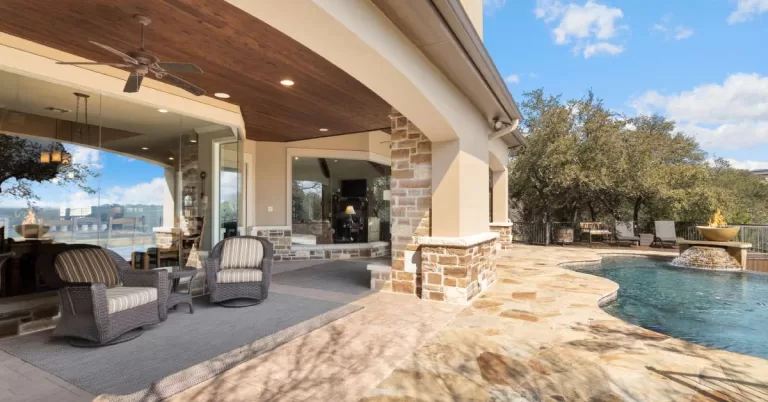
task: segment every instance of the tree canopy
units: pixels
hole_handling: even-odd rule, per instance
[[[748,172],[732,168],[724,159],[716,159],[711,164],[695,139],[675,130],[675,123],[659,115],[641,116],[628,118],[612,112],[590,90],[583,98],[565,101],[560,96],[546,95],[541,88],[524,94],[522,105],[528,144],[513,157],[510,166],[510,197],[524,220],[560,221],[633,220],[638,223],[661,219],[704,222],[717,208],[721,208],[727,219],[736,223],[768,223],[768,185],[758,177]]]
[[[90,194],[95,192],[88,184],[88,179],[95,175],[87,165],[73,163],[69,164],[55,163],[42,163],[39,158],[43,150],[54,150],[65,151],[64,144],[55,141],[51,146],[34,140],[0,133],[0,147],[3,151],[3,156],[0,160],[0,195],[8,196],[25,200],[29,203],[40,199],[40,195],[35,193],[31,183],[54,182],[60,185],[73,184]]]

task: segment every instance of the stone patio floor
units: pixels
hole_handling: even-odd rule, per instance
[[[639,254],[631,249],[598,249],[522,246],[517,245],[498,260],[498,281],[402,364],[374,390],[368,393],[364,401],[524,401],[768,401],[768,360],[698,346],[628,324],[605,313],[598,306],[598,301],[615,293],[619,286],[605,279],[564,269],[557,264],[569,261],[598,261],[602,254]],[[641,254],[677,255],[676,253],[642,251]]]
[[[498,281],[468,307],[418,300],[411,296],[377,292],[351,302],[366,308],[292,341],[170,398],[171,401],[357,401],[529,401],[768,401],[768,361],[698,346],[624,323],[601,311],[597,301],[616,292],[618,285],[602,278],[576,272],[557,266],[568,261],[598,261],[604,254],[644,254],[673,255],[677,253],[627,249],[595,249],[517,245],[498,259]],[[26,390],[14,400],[35,401],[61,400],[68,401],[91,400],[90,395],[18,359],[0,354],[0,401],[8,390]],[[339,293],[278,286],[275,291],[322,299],[344,299]]]

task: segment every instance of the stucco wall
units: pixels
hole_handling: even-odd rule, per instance
[[[389,159],[389,134],[380,131],[370,132],[283,143],[255,141],[248,141],[248,151],[253,151],[255,171],[252,182],[255,188],[254,205],[255,225],[260,226],[285,226],[289,225],[287,218],[288,186],[287,167],[288,149],[296,149],[330,151],[350,151],[365,152]]]

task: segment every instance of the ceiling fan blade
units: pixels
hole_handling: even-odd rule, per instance
[[[168,72],[180,72],[201,73],[203,72],[201,68],[196,65],[192,63],[168,62],[159,62],[155,64],[162,69]]]
[[[63,65],[103,65],[117,67],[122,67],[129,68],[134,66],[130,64],[118,63],[96,62],[56,62],[56,64]]]
[[[185,90],[197,96],[200,96],[205,94],[204,90],[182,79],[171,74],[166,73],[160,78],[166,80],[170,84],[176,86]]]
[[[125,62],[135,65],[139,64],[137,60],[127,54],[106,45],[104,45],[94,41],[88,41],[91,43],[99,47],[121,57]]]
[[[141,86],[144,77],[135,72],[131,73],[126,82],[123,92],[132,93],[138,92]]]

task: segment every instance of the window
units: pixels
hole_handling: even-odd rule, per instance
[[[302,245],[348,243],[360,243],[389,240],[389,225],[390,219],[389,200],[384,195],[389,190],[390,170],[388,166],[369,161],[344,159],[303,157],[299,157],[292,160],[292,192],[291,196],[292,230],[293,244]]]

